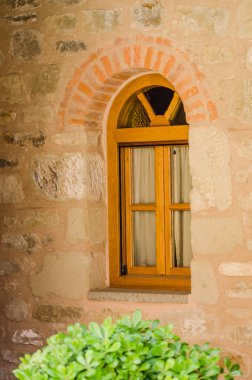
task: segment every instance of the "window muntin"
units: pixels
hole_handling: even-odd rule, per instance
[[[188,144],[188,128],[180,99],[173,87],[162,77],[158,73],[138,78],[127,84],[122,92],[114,100],[108,122],[108,172],[109,232],[110,276],[110,286],[148,288],[178,289],[185,290],[190,289],[190,269],[185,265],[186,260],[177,256],[178,248],[180,241],[177,237],[181,235],[181,224],[176,221],[187,217],[176,216],[182,214],[190,215],[190,203],[173,203],[171,181],[173,168],[172,149],[179,150]],[[152,148],[155,152],[155,181],[155,199],[137,200],[137,194],[133,194],[134,188],[132,160],[134,149],[140,151],[147,148]],[[166,87],[173,91],[173,96],[164,115],[157,115],[150,104],[151,99],[146,96],[146,91],[159,86]],[[139,249],[139,237],[143,240],[142,235],[147,232],[140,232],[137,223],[143,228],[150,228],[152,232],[148,235],[155,244],[157,254],[144,262]],[[150,123],[138,123],[136,117],[134,127],[127,125],[132,103],[136,98],[141,103],[148,116]],[[143,227],[143,223],[137,222],[141,218],[151,219],[152,227]],[[174,238],[172,234],[178,224],[179,228]],[[137,238],[137,244],[134,240],[135,234]],[[182,119],[182,124],[176,122]]]

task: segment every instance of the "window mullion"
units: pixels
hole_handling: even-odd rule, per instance
[[[171,250],[171,194],[171,176],[170,153],[170,147],[168,146],[164,146],[164,153],[163,157],[164,165],[163,163],[164,177],[164,194],[165,202],[164,200],[165,226],[165,247],[166,267],[166,273],[167,275],[171,274],[172,263]]]

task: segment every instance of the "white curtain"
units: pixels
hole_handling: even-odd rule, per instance
[[[189,167],[189,150],[188,146],[176,146],[171,147],[172,185],[172,203],[190,203],[191,177]],[[190,211],[172,211],[172,234],[173,242],[172,240],[173,254],[173,266],[178,267],[189,267],[192,257],[190,230]]]
[[[150,204],[155,203],[155,151],[153,147],[145,148],[133,148],[133,204]],[[135,211],[133,219],[134,233],[133,232],[134,240],[133,246],[134,258],[134,265],[139,266],[156,266],[156,232],[155,211]]]

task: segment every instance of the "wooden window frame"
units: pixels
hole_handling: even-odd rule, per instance
[[[121,219],[120,168],[120,162],[119,151],[120,147],[132,147],[142,145],[162,146],[171,145],[184,145],[188,144],[188,137],[189,129],[188,125],[171,126],[167,121],[169,115],[161,116],[158,124],[152,123],[150,127],[144,128],[118,128],[118,122],[120,113],[126,101],[135,93],[144,88],[154,86],[161,86],[168,87],[175,91],[174,87],[161,75],[152,73],[154,74],[147,74],[137,78],[126,84],[124,88],[119,92],[112,103],[107,122],[107,162],[108,184],[108,223],[109,245],[109,287],[115,287],[149,289],[184,290],[190,290],[191,286],[189,268],[173,268],[169,271],[166,267],[166,275],[154,274],[139,274],[137,272],[125,275],[121,275],[121,249],[123,243],[120,238],[121,226]],[[189,209],[189,205],[174,205],[170,202],[166,202],[164,210],[164,214],[165,226],[170,225],[166,220],[170,215],[172,209]],[[164,232],[166,241],[169,239],[170,231],[164,228]],[[166,198],[170,199],[170,194],[165,194]],[[177,102],[173,101],[174,109]],[[166,186],[166,191],[170,191],[168,186]],[[150,109],[148,115],[152,114]],[[170,176],[167,170],[166,175]],[[172,114],[172,109],[168,111]]]

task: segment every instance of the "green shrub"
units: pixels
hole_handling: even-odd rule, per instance
[[[67,334],[59,333],[47,339],[47,346],[31,355],[26,355],[22,358],[18,369],[14,370],[15,376],[21,380],[45,380],[100,379],[104,380],[117,379],[138,380],[142,379],[187,380],[218,380],[221,374],[225,380],[231,380],[241,374],[238,364],[232,364],[229,359],[225,359],[223,367],[219,364],[220,358],[220,350],[216,348],[210,348],[208,344],[191,346],[181,341],[172,331],[172,325],[158,327],[158,321],[146,321],[141,319],[141,311],[136,311],[132,318],[128,316],[118,320],[113,324],[111,318],[107,318],[101,326],[94,322],[90,322],[88,330],[84,325],[77,324],[69,326]]]

